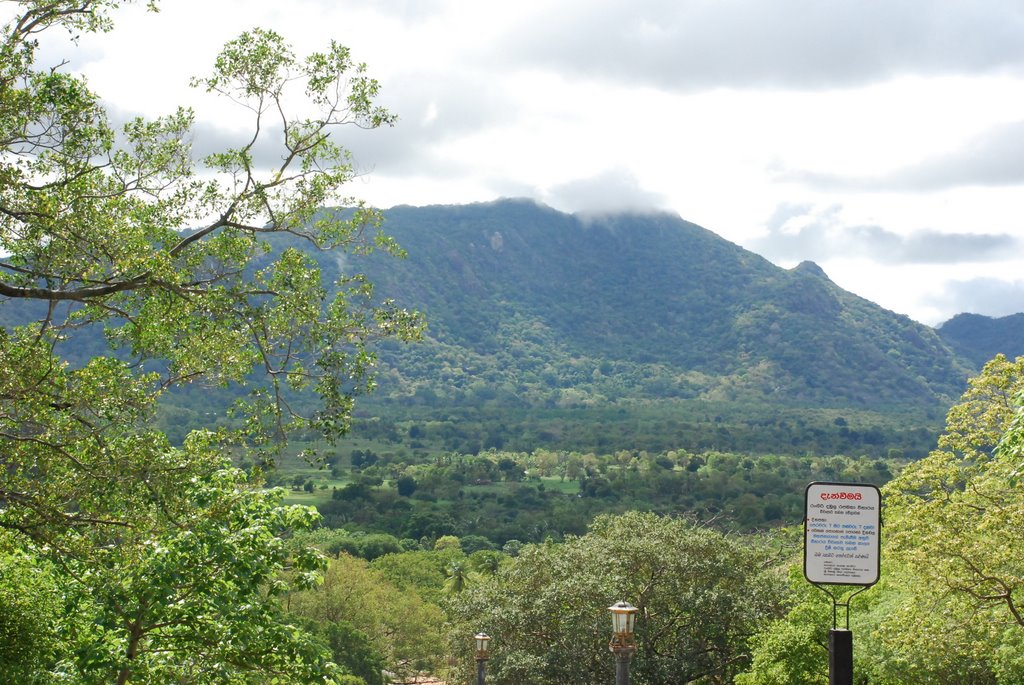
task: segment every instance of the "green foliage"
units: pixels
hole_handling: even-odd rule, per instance
[[[509,539],[537,542],[585,532],[590,521],[597,515],[635,510],[668,513],[684,512],[726,530],[750,531],[800,523],[803,513],[803,491],[808,482],[816,480],[886,483],[906,460],[835,457],[756,456],[719,452],[693,454],[680,449],[654,454],[639,450],[596,455],[538,449],[529,453],[488,451],[475,456],[447,454],[422,463],[409,463],[387,456],[359,472],[359,480],[335,491],[333,499],[318,506],[327,525],[389,534],[396,545],[399,538],[433,541],[457,536],[464,553],[504,545]],[[332,553],[342,549],[367,559],[379,556],[361,547],[372,539],[370,535],[322,547]],[[397,489],[404,480],[418,483],[413,497],[403,497]],[[388,475],[389,481],[370,486],[375,474]],[[521,480],[504,480],[508,473],[524,474]]]
[[[0,532],[0,662],[7,682],[42,682],[37,676],[51,668],[59,657],[61,649],[59,631],[65,624],[57,581],[54,572],[45,561],[26,552],[24,541],[13,534]]]
[[[31,581],[37,591],[7,605],[14,609],[21,603],[19,632],[38,650],[51,654],[29,663],[32,677],[45,681],[59,673],[77,673],[87,682],[164,682],[186,679],[192,682],[228,682],[246,672],[288,672],[298,683],[333,672],[321,649],[282,618],[274,597],[291,585],[309,586],[322,566],[318,556],[305,552],[288,554],[281,539],[283,533],[312,525],[317,515],[306,507],[280,507],[281,492],[250,488],[243,474],[197,444],[191,462],[178,461],[192,476],[172,493],[160,491],[156,506],[132,512],[131,522],[119,527],[93,526],[75,530],[71,536],[47,538],[57,553],[23,538],[8,559],[20,561],[7,567],[3,579],[4,592],[27,591],[25,569],[34,569]],[[64,597],[55,621],[54,598]],[[284,583],[279,573],[289,568],[291,583]],[[11,669],[22,661],[13,653]]]
[[[942,636],[946,648],[942,662],[977,675],[976,682],[1015,682],[1024,677],[1021,661],[1013,655],[1024,636],[1024,567],[1011,532],[1024,528],[1024,485],[1013,478],[1020,465],[1022,437],[1021,400],[1024,389],[1024,356],[1011,363],[1000,356],[988,363],[980,376],[973,379],[960,404],[950,409],[946,431],[933,454],[909,467],[885,488],[889,518],[887,554],[900,568],[909,591],[897,621],[884,621],[880,629],[888,645],[918,644],[932,636]],[[918,653],[910,661],[922,673],[934,666]]]
[[[373,684],[368,672],[382,658],[385,668],[402,678],[424,671],[437,672],[444,657],[440,630],[443,615],[437,605],[425,600],[410,585],[398,586],[389,579],[393,576],[366,562],[343,554],[331,561],[319,587],[289,594],[285,599],[285,606],[292,615],[303,618],[330,645],[339,664]]]
[[[386,555],[372,562],[371,567],[401,591],[413,593],[437,605],[447,592],[446,588],[453,566],[457,565],[464,570],[465,557],[460,550],[447,549],[434,551],[422,550],[415,550]]]
[[[1024,599],[1024,571],[1014,533],[1024,527],[1024,486],[1017,477],[1024,453],[1024,356],[1012,362],[997,355],[971,383],[960,402],[949,411],[946,430],[932,454],[909,465],[883,488],[884,512],[882,581],[854,603],[852,616],[858,681],[892,685],[927,682],[939,685],[992,685],[1023,682],[1024,670],[1020,649],[1024,639],[1021,604]],[[794,586],[794,606],[785,619],[772,624],[753,641],[755,648],[751,670],[737,680],[744,685],[821,681],[820,666],[814,666],[828,624],[823,615],[827,607],[803,582]]]
[[[828,649],[815,641],[817,628],[799,620],[785,620],[771,626],[764,635],[755,636],[751,641],[754,652],[751,665],[751,673],[738,675],[735,680],[736,685],[789,685],[793,683],[808,685],[825,685],[828,681]]]
[[[998,318],[993,318],[977,314],[962,313],[945,322],[938,327],[937,331],[944,341],[980,368],[991,359],[1000,354],[1012,359],[1024,353],[1022,342],[1024,338],[1024,312]]]
[[[469,555],[468,560],[471,567],[479,574],[483,576],[495,574],[500,569],[503,562],[509,556],[501,552],[490,550],[479,550]]]
[[[368,534],[361,531],[354,532],[342,529],[319,528],[310,534],[301,534],[293,537],[292,544],[294,548],[299,549],[306,545],[313,545],[329,556],[335,557],[342,553],[370,561],[385,555],[404,551],[402,541],[389,534]]]
[[[355,173],[348,153],[330,135],[347,122],[370,128],[391,123],[394,117],[373,103],[379,87],[340,45],[300,59],[275,32],[255,28],[225,45],[210,76],[192,82],[239,105],[254,133],[243,145],[195,161],[191,154],[193,113],[184,108],[155,120],[134,119],[115,131],[99,96],[64,65],[37,64],[40,33],[108,30],[117,1],[41,2],[23,0],[0,31],[0,305],[0,445],[4,466],[0,482],[0,593],[6,598],[0,626],[8,638],[0,671],[24,682],[149,683],[328,682],[338,674],[325,648],[283,616],[275,598],[291,587],[311,587],[323,565],[317,553],[285,546],[284,537],[317,521],[314,509],[282,505],[282,495],[232,467],[228,456],[242,454],[254,465],[275,457],[290,431],[305,430],[333,441],[349,428],[354,398],[371,387],[372,341],[383,337],[416,338],[419,318],[376,297],[367,279],[348,273],[328,281],[307,248],[400,254],[394,242],[380,233],[380,215],[342,193]],[[173,442],[153,424],[157,402],[169,389],[189,385],[245,388],[230,419],[210,430],[176,429]],[[253,152],[266,147],[281,151],[276,167],[260,168]],[[304,251],[275,237],[282,233],[305,245]],[[322,213],[328,205],[349,206],[348,213]],[[292,401],[304,389],[317,400]]]
[[[748,671],[737,676],[735,685],[787,685],[794,683],[821,685],[828,683],[828,631],[832,626],[832,605],[826,595],[808,584],[797,566],[792,566],[789,574],[790,600],[792,606],[785,617],[771,622],[751,638],[752,657]]]
[[[529,546],[491,577],[453,597],[449,610],[454,618],[453,649],[466,656],[465,637],[480,629],[495,637],[487,680],[497,683],[597,683],[613,681],[613,661],[608,654],[610,623],[606,607],[624,598],[642,610],[637,619],[637,652],[632,664],[637,683],[728,682],[747,658],[747,639],[762,624],[780,612],[781,587],[771,574],[763,572],[764,555],[756,548],[685,521],[631,512],[620,517],[600,516],[586,535],[559,543]]]
[[[386,213],[388,228],[409,251],[409,259],[393,261],[380,253],[339,261],[330,253],[318,254],[301,240],[273,240],[272,257],[289,253],[289,265],[311,258],[325,283],[344,282],[360,297],[352,271],[364,271],[381,295],[426,311],[431,326],[422,345],[380,344],[378,389],[367,405],[369,418],[355,428],[359,436],[376,439],[392,433],[410,451],[477,453],[490,448],[521,452],[540,448],[604,452],[622,449],[673,449],[884,456],[887,449],[903,449],[905,456],[925,456],[941,426],[941,418],[974,367],[954,354],[932,330],[848,294],[809,267],[783,271],[700,228],[667,216],[620,216],[589,222],[528,203],[512,201],[465,207],[394,208]],[[211,419],[193,412],[194,393],[170,395],[175,420],[191,419],[193,428]],[[233,386],[221,391],[228,402],[244,390]],[[324,212],[324,217],[344,222],[356,215]],[[848,418],[849,426],[834,426],[836,416]]]
[[[978,606],[1009,612],[1009,618],[1024,628],[1024,618],[1017,606],[1024,598],[1024,565],[1004,533],[1024,526],[1024,486],[1012,480],[1020,461],[1021,429],[1019,398],[1024,390],[1024,356],[1012,364],[1000,356],[988,364],[980,377],[974,379],[962,402],[950,411],[945,435],[940,439],[939,448],[925,459],[910,466],[886,488],[888,507],[895,519],[888,534],[892,552],[915,573],[953,593],[969,595]],[[912,526],[911,521],[928,522]]]
[[[314,630],[322,633],[331,650],[335,662],[350,672],[350,677],[356,677],[365,685],[385,685],[382,673],[386,665],[384,658],[375,650],[368,636],[345,622],[331,622],[325,626],[317,623]],[[346,682],[342,675],[341,685]]]
[[[479,581],[480,575],[473,569],[472,565],[461,559],[452,562],[447,569],[447,575],[443,589],[444,595],[449,596],[459,594]]]
[[[426,344],[384,355],[390,367],[382,376],[381,390],[408,404],[565,408],[603,406],[628,400],[699,399],[882,408],[904,405],[932,408],[959,394],[970,369],[930,329],[842,291],[812,264],[785,271],[699,227],[669,215],[570,216],[530,202],[513,200],[467,206],[397,207],[387,212],[389,229],[409,251],[409,259],[397,264],[367,260],[366,271],[383,290],[426,312],[432,324]]]
[[[79,579],[83,605],[75,609],[92,612],[94,629],[81,635],[75,644],[81,670],[107,674],[108,683],[120,679],[125,672],[140,682],[163,682],[185,678],[198,682],[228,681],[239,671],[288,672],[297,683],[317,677],[326,666],[319,648],[282,618],[273,597],[289,587],[279,576],[288,567],[294,586],[312,585],[321,566],[319,557],[306,553],[288,555],[280,538],[285,532],[311,525],[316,515],[305,507],[280,507],[281,492],[250,489],[239,471],[220,468],[190,482],[174,507],[176,526],[161,525],[139,537],[122,533],[118,546],[98,546],[92,556],[67,561],[73,578]]]
[[[926,410],[910,405],[883,410],[794,407],[755,401],[712,401],[679,398],[638,400],[610,405],[568,407],[548,406],[508,406],[496,401],[444,400],[435,405],[405,403],[402,397],[382,398],[379,393],[366,399],[364,407],[373,417],[354,420],[353,436],[378,442],[383,449],[433,456],[447,452],[470,454],[491,450],[526,452],[538,449],[603,453],[637,449],[655,452],[680,449],[697,452],[711,450],[756,454],[867,455],[883,458],[893,449],[912,459],[927,455],[940,431],[947,404]],[[835,425],[835,418],[846,418],[848,425]],[[624,388],[621,396],[628,397],[631,391]]]

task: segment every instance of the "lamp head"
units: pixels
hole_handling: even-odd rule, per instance
[[[620,601],[607,609],[612,613],[613,631],[616,635],[632,635],[634,631],[635,621],[635,617],[639,609],[624,601]]]
[[[491,638],[486,633],[480,632],[474,636],[476,647],[477,659],[484,659],[488,658],[488,645]]]

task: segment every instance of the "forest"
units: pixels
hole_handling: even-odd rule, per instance
[[[473,634],[492,636],[486,679],[495,685],[613,682],[608,606],[626,600],[638,609],[632,676],[637,685],[827,683],[826,634],[832,626],[832,602],[801,575],[803,491],[810,481],[868,482],[882,487],[882,580],[852,601],[857,683],[979,685],[1024,682],[1024,571],[1016,533],[1024,527],[1024,357],[994,356],[966,383],[968,363],[933,331],[845,294],[810,266],[784,273],[684,222],[659,218],[659,235],[694,238],[707,248],[695,260],[707,282],[733,283],[724,264],[753,266],[744,281],[776,299],[750,300],[733,284],[708,308],[680,298],[646,353],[627,326],[598,339],[607,310],[554,324],[499,308],[420,312],[389,290],[402,277],[338,271],[342,257],[401,260],[407,250],[389,234],[385,215],[348,194],[360,170],[332,134],[347,123],[371,130],[395,123],[366,67],[337,42],[303,56],[272,29],[251,29],[225,44],[208,73],[191,85],[235,110],[253,137],[197,159],[203,132],[187,107],[154,119],[118,120],[81,75],[40,47],[45,36],[109,31],[122,4],[114,0],[21,0],[0,33],[0,663],[0,682],[21,684],[396,685],[433,677],[454,685],[474,678]],[[461,316],[474,325],[497,317],[518,344],[501,346],[485,332],[468,348],[436,335]],[[667,323],[690,313],[720,335],[699,338],[704,348],[676,349]],[[631,263],[672,267],[645,243]],[[575,330],[585,334],[545,360],[540,351]],[[843,363],[842,350],[871,367],[871,383]],[[525,280],[544,300],[553,284]],[[538,208],[513,203],[504,208],[533,217]],[[522,377],[507,360],[526,359]]]
[[[574,467],[573,456],[551,453],[454,456],[415,468],[391,469],[389,479],[365,476],[337,489],[321,507],[326,525],[333,516],[351,517],[295,537],[324,551],[330,559],[324,589],[301,593],[292,607],[322,629],[344,613],[345,602],[382,593],[391,602],[419,600],[434,610],[415,628],[402,624],[423,606],[358,611],[347,620],[375,646],[375,663],[441,674],[453,682],[471,682],[473,672],[472,634],[482,630],[492,637],[488,683],[613,683],[615,666],[606,649],[611,630],[606,607],[621,597],[639,607],[633,682],[771,684],[828,683],[827,635],[833,620],[831,600],[802,577],[802,489],[814,479],[883,484],[882,580],[851,602],[857,683],[1017,683],[1023,678],[1021,594],[1024,577],[1013,539],[1024,518],[1024,358],[1011,362],[1000,356],[988,364],[948,415],[946,427],[932,452],[920,460],[894,462],[857,458],[744,457],[740,455],[586,455]],[[664,474],[681,474],[689,502],[674,498]],[[438,503],[449,500],[445,516],[426,516],[419,502]],[[360,452],[357,471],[373,473],[377,462]],[[602,478],[609,491],[588,494],[586,482]],[[408,646],[416,636],[430,635],[421,653]],[[387,623],[391,610],[404,613],[402,623]],[[416,501],[421,486],[429,493]]]
[[[268,481],[293,489],[289,501],[315,504],[327,527],[422,540],[445,535],[483,537],[499,548],[510,540],[537,542],[585,532],[588,522],[600,514],[640,510],[668,514],[683,512],[703,520],[715,520],[724,529],[747,532],[800,523],[803,515],[803,487],[811,481],[886,483],[908,460],[836,457],[818,458],[763,455],[753,457],[719,452],[693,454],[673,451],[654,455],[641,451],[602,455],[537,451],[531,453],[485,452],[475,455],[444,454],[426,463],[407,464],[378,458],[374,452],[355,450],[352,469],[332,465],[330,471],[283,467],[268,476]]]

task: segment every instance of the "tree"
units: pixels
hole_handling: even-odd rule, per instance
[[[509,558],[505,553],[494,550],[484,549],[480,549],[469,555],[468,560],[473,570],[482,575],[493,575],[499,570],[503,562]]]
[[[607,607],[619,600],[628,600],[640,609],[636,627],[638,649],[633,664],[634,681],[647,684],[728,683],[749,659],[747,640],[763,623],[780,614],[781,587],[778,581],[764,571],[762,554],[752,547],[687,521],[636,512],[597,518],[586,535],[556,543],[529,546],[491,575],[448,599],[453,622],[453,649],[464,664],[472,663],[465,637],[480,629],[496,637],[488,678],[498,684],[528,682],[540,684],[612,682],[614,664],[607,647],[611,634]]]
[[[447,574],[443,589],[444,594],[449,596],[457,594],[463,591],[478,581],[479,575],[466,561],[460,559],[452,563],[447,570]]]
[[[1013,363],[1000,356],[988,363],[947,417],[947,426],[936,450],[923,459],[910,465],[885,488],[888,522],[886,556],[904,568],[909,592],[898,621],[884,621],[881,631],[892,648],[904,650],[906,645],[942,638],[947,659],[957,655],[962,673],[966,664],[980,674],[975,682],[1015,682],[1024,678],[1024,661],[1019,655],[1024,639],[1024,567],[1014,532],[1024,528],[1024,484],[1014,477],[1020,465],[1024,433],[1024,356]],[[920,662],[926,652],[918,651],[914,660]]]
[[[230,464],[227,454],[243,452],[266,464],[293,429],[309,429],[333,441],[347,430],[355,397],[372,386],[370,343],[377,337],[417,338],[419,318],[387,302],[375,302],[371,285],[355,274],[327,285],[306,249],[401,252],[380,230],[380,214],[342,193],[355,171],[348,154],[331,135],[345,124],[372,128],[392,123],[395,117],[373,103],[380,87],[340,44],[300,59],[274,31],[255,29],[226,44],[209,76],[192,83],[241,105],[254,133],[239,146],[194,161],[191,152],[193,113],[186,108],[155,120],[133,119],[116,130],[96,93],[61,64],[38,64],[37,37],[48,31],[94,32],[110,29],[116,0],[23,0],[18,15],[0,29],[0,339],[0,524],[10,560],[47,569],[63,596],[70,626],[49,658],[35,661],[36,677],[52,681],[54,669],[88,682],[236,682],[239,678],[305,682],[335,675],[325,651],[280,616],[273,598],[284,589],[280,571],[302,586],[321,564],[313,553],[285,554],[281,537],[314,521],[307,508],[281,506],[281,492],[266,492]],[[235,407],[237,428],[194,433],[178,449],[152,425],[155,402],[171,389],[196,384],[248,386],[251,394]],[[69,353],[101,329],[111,348],[85,362]],[[281,154],[272,168],[261,168],[255,150],[276,145]],[[41,597],[25,618],[49,612]],[[317,403],[301,400],[299,391],[316,395]]]
[[[329,645],[335,661],[350,671],[351,675],[361,679],[360,685],[384,685],[383,673],[387,663],[374,648],[368,636],[345,622],[335,622],[324,625],[316,624],[313,630],[322,632],[324,638]]]
[[[1024,680],[1024,623],[1020,622],[1024,590],[1024,571],[1014,533],[1024,527],[1024,487],[1014,476],[1024,452],[1024,357],[1012,362],[1000,356],[989,362],[948,414],[946,427],[935,450],[919,461],[911,463],[882,489],[885,511],[882,542],[883,574],[881,582],[856,600],[851,617],[859,679],[883,685],[918,682],[940,685],[993,685]],[[756,638],[752,668],[737,680],[745,685],[766,685],[793,682],[823,682],[824,638],[832,619],[822,593],[813,591],[800,579],[788,617],[772,624]]]
[[[50,666],[57,660],[60,649],[59,631],[64,627],[57,583],[53,569],[45,561],[27,554],[17,535],[0,531],[0,660],[5,678],[12,682],[31,683],[41,664]]]
[[[396,485],[397,491],[400,496],[407,497],[411,496],[415,491],[417,487],[417,482],[412,476],[404,475],[396,479]]]
[[[374,654],[383,658],[385,669],[402,676],[409,676],[425,670],[436,672],[443,660],[443,644],[440,628],[442,621],[441,611],[436,605],[424,600],[414,589],[397,587],[382,573],[363,560],[342,554],[332,560],[321,585],[315,588],[290,594],[285,601],[289,612],[309,622],[330,644],[338,662],[356,674],[366,673],[366,661],[372,662]],[[366,637],[367,644],[360,642],[360,634]]]
[[[429,602],[438,603],[444,595],[445,586],[449,575],[449,568],[456,563],[464,563],[465,557],[459,549],[448,548],[440,550],[421,550],[409,551],[396,554],[387,554],[374,560],[370,566],[402,592],[414,592]]]
[[[1024,423],[1021,412],[1024,398],[1024,356],[1012,364],[1000,356],[986,365],[981,375],[972,380],[960,403],[949,411],[946,431],[939,441],[939,447],[926,458],[912,464],[886,487],[887,505],[892,521],[887,536],[893,553],[917,573],[951,592],[971,598],[977,605],[1005,613],[1005,618],[1024,629],[1024,566],[1005,533],[1024,525],[1024,486],[1012,478],[1019,462]]]

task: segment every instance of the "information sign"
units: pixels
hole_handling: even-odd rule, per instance
[[[875,485],[814,482],[805,490],[804,553],[804,575],[810,583],[867,586],[875,584],[879,580],[880,515],[881,495]]]

